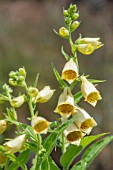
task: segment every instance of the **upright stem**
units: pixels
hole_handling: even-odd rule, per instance
[[[32,98],[29,96],[28,104],[31,116],[32,118],[34,115],[34,111],[32,103]],[[25,83],[24,87],[28,95],[28,88],[26,84]]]
[[[66,151],[65,142],[65,137],[63,133],[62,134],[62,153],[63,155]]]
[[[37,135],[38,143],[38,151],[36,159],[36,165],[35,170],[41,170],[41,165],[40,162],[41,164],[41,159],[40,155],[41,147],[42,139],[40,134]]]

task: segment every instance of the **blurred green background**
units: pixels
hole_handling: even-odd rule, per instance
[[[27,77],[27,81],[28,85],[32,85],[37,73],[40,73],[38,88],[40,90],[46,85],[50,85],[52,89],[56,89],[54,96],[47,104],[38,104],[39,115],[46,117],[50,121],[55,120],[59,116],[53,112],[56,106],[59,94],[61,93],[61,89],[60,89],[52,70],[51,63],[54,63],[55,67],[59,70],[60,74],[66,61],[61,54],[60,48],[63,44],[66,52],[70,53],[70,49],[68,43],[59,37],[54,34],[53,29],[54,27],[57,31],[61,26],[64,26],[63,19],[62,11],[63,7],[67,8],[70,3],[77,4],[80,12],[80,18],[81,22],[80,26],[74,34],[73,37],[75,40],[78,36],[80,32],[83,37],[100,37],[102,42],[105,44],[103,47],[95,51],[91,56],[85,56],[78,53],[80,68],[80,73],[90,74],[90,78],[101,79],[105,79],[108,81],[97,86],[103,97],[102,101],[98,102],[96,108],[94,108],[88,104],[83,101],[79,105],[84,108],[97,120],[98,126],[94,128],[92,134],[95,134],[105,132],[110,132],[113,134],[113,68],[113,1],[107,0],[35,0],[0,0],[0,88],[6,82],[8,82],[8,73],[12,70],[17,70],[21,67],[25,67],[28,74]],[[88,170],[113,170],[113,142],[107,146],[93,163]],[[20,121],[24,122],[28,121],[25,118],[29,116],[29,111],[25,105],[20,109],[18,109],[18,117]],[[6,133],[0,136],[1,143],[5,136],[12,137],[15,135],[12,132],[12,127],[9,127]],[[52,156],[57,163],[59,155],[53,152]],[[4,106],[1,105],[0,110],[1,113],[5,112]],[[75,88],[73,92],[77,92]]]

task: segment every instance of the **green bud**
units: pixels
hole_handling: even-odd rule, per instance
[[[18,81],[20,81],[20,82],[25,80],[25,77],[21,75],[20,77],[19,75]]]
[[[74,21],[71,26],[70,29],[71,32],[75,31],[79,25],[81,23],[78,21]]]
[[[66,10],[63,11],[64,16],[68,16],[68,11]]]
[[[70,5],[69,9],[71,14],[77,11],[77,6],[75,5],[70,4]]]
[[[60,36],[64,37],[68,37],[69,36],[69,32],[65,27],[61,27],[59,30],[59,32]]]
[[[37,96],[39,92],[37,88],[31,87],[29,87],[28,92],[28,94],[32,97],[36,97]]]
[[[69,25],[71,21],[71,18],[67,17],[66,16],[65,21],[66,25]]]
[[[15,81],[11,78],[9,78],[9,84],[14,85],[12,86],[17,86],[17,82]]]
[[[9,73],[9,77],[13,77],[13,79],[16,75],[16,72],[12,71]]]
[[[75,20],[79,17],[79,13],[75,13],[74,15],[73,13],[72,19]]]
[[[26,73],[25,68],[19,68],[19,71],[20,75],[24,76],[25,77],[26,77]]]

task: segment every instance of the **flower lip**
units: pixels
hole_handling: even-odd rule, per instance
[[[102,98],[99,92],[97,91],[90,93],[87,97],[87,101],[90,101],[88,102],[92,103],[96,101],[103,99]]]
[[[93,127],[97,125],[97,124],[93,118],[90,118],[88,119],[83,122],[82,123],[80,128],[82,129],[80,130],[86,130]]]
[[[81,131],[73,131],[69,133],[66,138],[69,142],[73,142],[78,140],[82,138],[82,136],[83,136]]]
[[[48,128],[49,124],[46,120],[43,120],[41,121],[37,124],[34,126],[34,129],[36,133],[40,133],[46,129]]]
[[[66,80],[74,80],[78,77],[76,72],[73,70],[67,70],[62,73],[62,78]]]

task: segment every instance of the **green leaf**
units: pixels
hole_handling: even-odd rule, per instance
[[[49,156],[48,160],[50,165],[50,169],[53,170],[60,170],[56,164],[55,163],[50,156]]]
[[[65,167],[65,169],[68,169],[71,164],[76,157],[81,153],[84,148],[92,142],[100,137],[104,136],[105,135],[109,133],[102,133],[104,134],[99,134],[95,136],[90,136],[84,137],[81,141],[81,142],[80,146],[72,145],[68,148],[68,149],[61,157],[60,162],[63,167]]]
[[[107,80],[97,80],[93,79],[89,79],[87,80],[94,84],[97,83],[107,82],[105,81]]]
[[[61,48],[61,52],[64,56],[67,61],[71,60],[70,59],[70,56],[64,51],[63,46]]]
[[[56,78],[61,86],[63,88],[68,86],[63,80],[56,69],[52,63],[52,66],[54,73],[56,77]]]
[[[17,168],[22,167],[24,168],[22,169],[25,169],[25,165],[28,161],[30,154],[30,150],[26,149],[28,150],[26,150],[19,154],[20,155],[16,158],[15,162],[12,162],[8,169],[9,170],[17,170]]]
[[[48,159],[48,158],[44,160],[41,166],[41,169],[44,170],[50,170],[50,165]]]
[[[102,150],[105,146],[113,140],[113,136],[108,136],[102,139],[97,142],[96,142],[93,144],[86,150],[81,159],[78,163],[73,166],[71,170],[86,170],[91,163],[97,156]]]
[[[74,88],[78,81],[78,79],[77,79],[72,82],[74,83],[71,83],[70,87],[69,87],[71,91],[73,88]]]
[[[77,117],[75,117],[69,120],[63,124],[61,125],[52,132],[46,139],[43,144],[43,146],[46,150],[46,152],[43,157],[42,160],[43,161],[49,156],[54,147],[56,143],[57,139],[66,128],[73,122],[74,122]]]
[[[39,73],[38,73],[35,80],[33,87],[35,87],[36,88],[38,83],[39,75]]]
[[[80,102],[80,101],[83,97],[82,92],[81,91],[77,92],[74,96],[74,100],[76,104]]]

